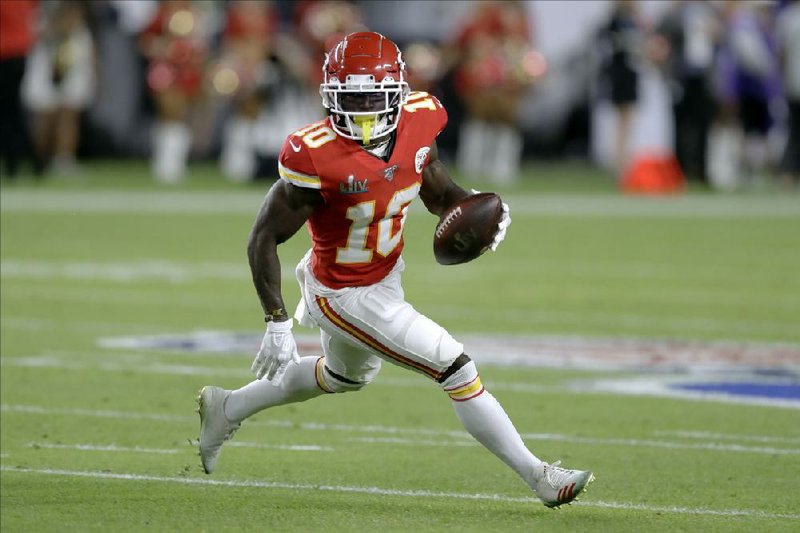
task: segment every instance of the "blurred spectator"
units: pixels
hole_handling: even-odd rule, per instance
[[[751,182],[761,179],[768,161],[767,134],[772,125],[773,119],[770,112],[770,105],[780,93],[776,45],[769,15],[770,4],[727,0],[723,7],[724,35],[719,52],[716,70],[719,108],[716,127],[710,140],[709,153],[709,179],[715,187],[728,189],[738,187],[743,176]],[[742,132],[744,139],[742,151]]]
[[[94,44],[87,25],[85,3],[77,1],[51,1],[43,3],[44,17],[43,26],[38,42],[29,56],[23,86],[23,98],[27,107],[33,112],[33,140],[39,169],[49,165],[51,170],[59,174],[73,174],[76,170],[76,153],[79,137],[81,113],[88,107],[95,93],[95,77]]]
[[[213,6],[207,3],[192,2],[188,0],[163,0],[150,23],[140,35],[140,45],[149,62],[147,73],[147,84],[155,99],[158,115],[152,138],[152,172],[159,181],[166,183],[176,183],[183,179],[192,142],[192,134],[187,122],[192,108],[202,96],[205,71],[205,62],[208,56],[211,27],[208,12]]]
[[[657,32],[666,38],[668,44],[667,73],[672,99],[674,126],[674,140],[675,154],[684,172],[688,177],[702,182],[706,181],[707,140],[714,113],[715,104],[711,90],[714,56],[719,30],[716,12],[707,0],[679,0],[674,2],[672,8],[661,21]]]
[[[463,101],[467,116],[461,128],[457,156],[457,165],[462,172],[473,177],[483,176],[498,182],[510,182],[518,176],[523,144],[522,136],[517,125],[519,101],[534,78],[526,67],[531,51],[531,39],[530,22],[524,5],[517,1],[483,1],[478,3],[470,17],[461,28],[455,40],[447,51],[447,63],[456,65],[454,79],[459,98]]]
[[[777,24],[777,35],[780,48],[780,53],[784,84],[785,96],[788,106],[788,127],[789,133],[781,165],[781,172],[786,185],[797,187],[800,183],[800,0],[791,0],[785,8],[779,14]]]
[[[287,135],[301,126],[321,119],[325,116],[319,98],[319,88],[325,54],[332,44],[348,33],[364,29],[362,11],[354,3],[338,0],[312,0],[298,2],[291,6],[291,28],[278,34],[270,59],[271,79],[266,102],[262,109],[255,134],[258,156],[258,166],[256,177],[276,177],[278,156]]]
[[[294,21],[297,33],[302,43],[306,46],[309,57],[308,66],[310,70],[307,78],[310,90],[316,93],[322,80],[322,68],[325,58],[325,54],[346,34],[353,32],[366,30],[363,19],[363,15],[358,6],[351,2],[340,0],[301,0],[295,4]]]
[[[432,43],[424,42],[413,42],[404,47],[403,58],[407,67],[407,81],[411,90],[426,92],[433,94],[437,94],[442,67],[442,53],[440,48]]]
[[[26,59],[36,40],[35,27],[38,5],[37,0],[20,0],[15,2],[0,2],[0,73],[0,132],[0,170],[3,176],[15,177],[26,148],[27,131],[21,97],[21,89],[26,67]]]
[[[212,76],[212,86],[218,94],[233,97],[233,110],[226,124],[222,142],[221,166],[226,177],[234,181],[248,181],[256,175],[257,159],[254,132],[257,120],[265,103],[268,91],[275,83],[278,76],[270,59],[275,45],[279,22],[276,12],[270,2],[251,0],[235,0],[228,5],[224,30],[220,62]]]
[[[600,36],[603,56],[601,70],[604,87],[616,112],[615,157],[615,166],[618,176],[622,175],[628,164],[631,130],[638,99],[639,65],[644,42],[643,33],[637,17],[637,8],[635,0],[615,0],[610,17]]]

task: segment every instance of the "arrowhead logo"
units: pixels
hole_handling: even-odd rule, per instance
[[[416,152],[415,159],[415,169],[417,174],[421,174],[430,151],[430,147],[422,147]]]

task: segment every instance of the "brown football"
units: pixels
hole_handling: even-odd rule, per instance
[[[498,195],[493,193],[478,193],[467,197],[451,207],[442,215],[434,233],[433,245],[434,255],[438,263],[445,265],[454,265],[468,262],[476,258],[486,251],[491,244],[502,216],[502,201]]]

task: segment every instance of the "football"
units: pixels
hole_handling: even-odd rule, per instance
[[[468,262],[476,258],[486,251],[492,242],[503,213],[502,202],[499,196],[493,193],[479,193],[468,196],[447,210],[441,217],[435,229],[433,243],[434,256],[438,263],[444,265],[454,265]]]

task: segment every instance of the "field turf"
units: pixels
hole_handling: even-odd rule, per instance
[[[210,477],[202,473],[196,449],[195,394],[206,383],[234,388],[250,381],[249,366],[264,325],[245,257],[246,238],[268,182],[244,186],[225,183],[213,167],[195,167],[186,184],[171,189],[153,184],[142,162],[89,163],[80,175],[69,179],[2,181],[1,196],[0,386],[0,524],[2,531],[798,531],[800,527],[800,384],[800,196],[766,190],[719,195],[696,189],[670,199],[619,196],[607,176],[576,164],[530,167],[522,184],[499,190],[510,205],[513,223],[499,251],[457,268],[435,265],[430,247],[435,219],[415,203],[406,226],[406,296],[416,307],[465,340],[491,336],[501,353],[508,342],[575,342],[588,352],[606,342],[633,342],[663,350],[688,346],[692,349],[647,363],[619,364],[612,350],[598,350],[594,364],[573,360],[564,348],[546,362],[533,356],[501,364],[489,350],[476,355],[485,385],[505,407],[532,451],[544,459],[594,471],[597,479],[580,503],[555,511],[544,508],[509,469],[462,432],[445,394],[417,374],[386,364],[373,385],[358,393],[330,396],[257,414],[224,448],[217,471]],[[681,397],[670,384],[700,375],[768,391],[762,403],[698,394]],[[187,341],[176,347],[120,347],[120,339],[215,338],[207,332],[241,333],[248,348],[190,350]],[[284,297],[292,306],[299,296],[292,268],[310,244],[303,231],[282,247]],[[637,391],[605,386],[645,382]],[[316,332],[297,327],[299,337],[312,340]]]

